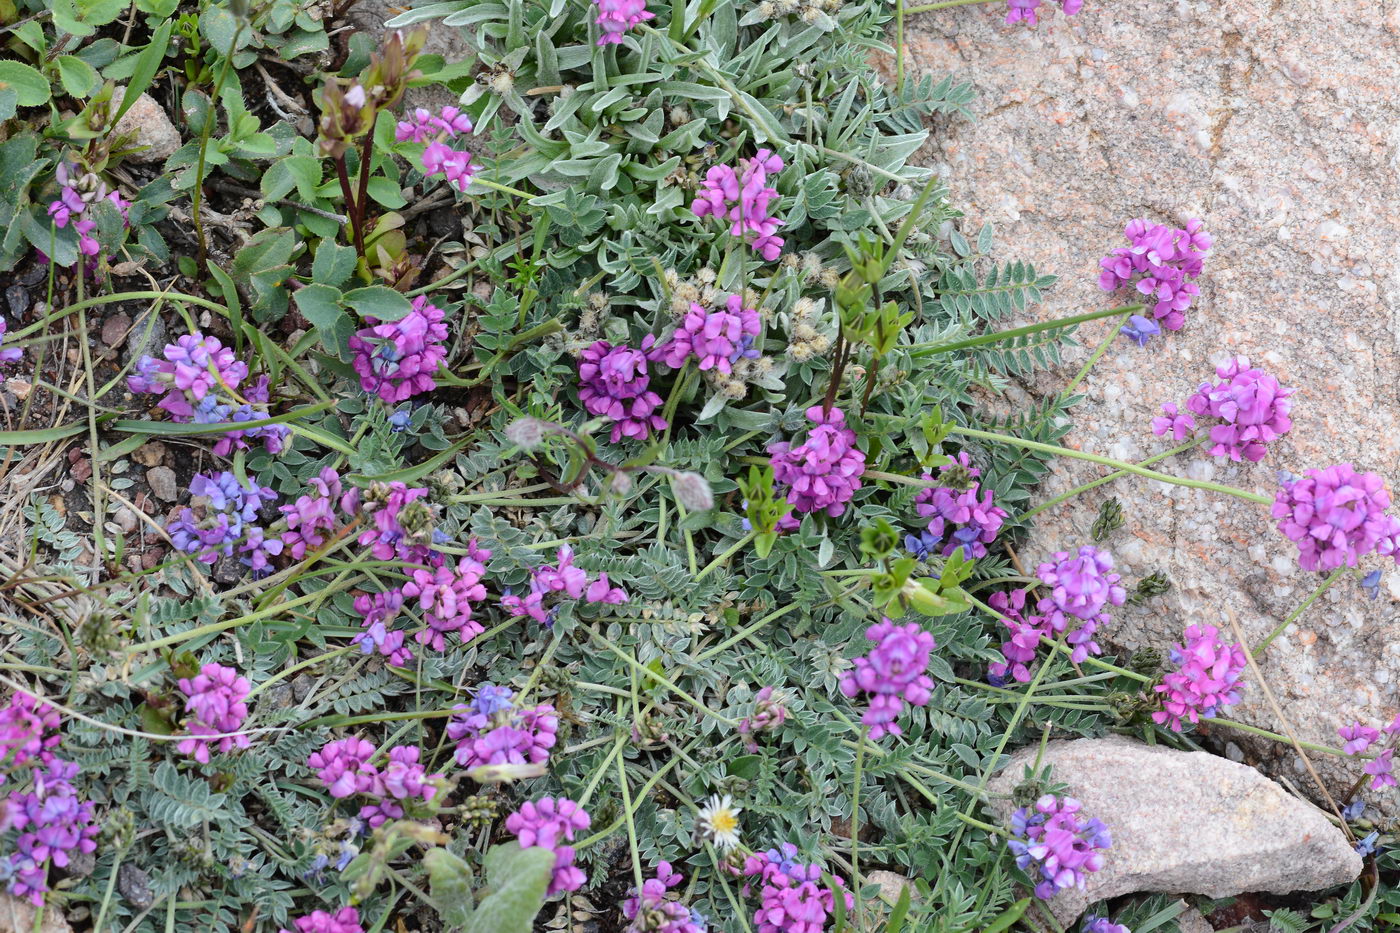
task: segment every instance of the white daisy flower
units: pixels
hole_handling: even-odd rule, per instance
[[[696,825],[712,843],[722,850],[733,848],[740,842],[739,832],[741,808],[734,806],[731,795],[715,795],[710,797],[699,812]]]

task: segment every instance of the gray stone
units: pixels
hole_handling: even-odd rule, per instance
[[[118,871],[117,882],[118,890],[129,905],[138,910],[144,910],[154,903],[154,894],[148,873],[133,863],[124,862]]]
[[[148,469],[146,473],[146,480],[156,498],[166,502],[173,502],[177,497],[179,492],[175,472],[169,467],[159,466]]]
[[[139,522],[139,518],[135,511],[125,506],[118,508],[113,517],[113,520],[123,533],[129,534],[133,532],[137,529]]]
[[[1337,828],[1313,804],[1292,796],[1256,770],[1204,752],[1184,752],[1118,737],[1053,741],[1046,746],[1042,763],[1053,768],[1052,778],[1083,804],[1083,814],[1103,820],[1114,839],[1100,871],[1089,875],[1085,888],[1061,891],[1048,905],[1064,924],[1075,920],[1091,902],[1136,892],[1159,892],[1223,897],[1258,891],[1281,893],[1316,890],[1350,882],[1358,876],[1363,862]],[[1013,755],[1009,764],[988,784],[992,793],[1010,795],[1038,753],[1035,746]],[[1014,804],[1003,796],[992,804],[1005,822]]]
[[[865,874],[865,881],[880,885],[879,897],[888,904],[893,906],[898,902],[904,889],[909,887],[911,900],[917,897],[917,893],[913,888],[912,881],[907,877],[901,874],[884,870],[875,870]]]
[[[181,146],[180,134],[166,113],[154,99],[144,93],[139,96],[117,124],[116,129],[117,134],[134,134],[136,146],[147,147],[128,156],[133,161],[139,163],[150,163],[163,162]],[[113,95],[113,107],[120,107],[125,89],[117,88]]]
[[[5,892],[0,892],[0,933],[35,933],[35,920],[38,909],[26,899],[17,897]],[[71,928],[60,909],[50,908],[44,910],[41,924],[38,928],[39,933],[71,933]]]
[[[139,317],[127,339],[122,357],[124,365],[130,364],[146,355],[158,355],[167,342],[167,329],[164,322],[157,314],[147,312]]]
[[[939,117],[921,160],[937,168],[966,217],[964,233],[995,223],[1001,257],[1024,259],[1062,278],[1040,306],[1000,324],[1009,327],[1133,301],[1133,292],[1105,294],[1097,287],[1098,259],[1123,243],[1122,226],[1136,216],[1169,223],[1200,216],[1216,239],[1184,330],[1154,339],[1145,350],[1119,338],[1088,376],[1065,444],[1131,462],[1169,448],[1148,426],[1164,402],[1181,403],[1226,355],[1243,354],[1293,388],[1293,430],[1259,464],[1236,464],[1196,454],[1171,457],[1157,467],[1173,474],[1198,476],[1272,495],[1276,469],[1294,472],[1348,460],[1400,486],[1400,256],[1394,244],[1400,208],[1400,6],[1373,0],[1342,4],[1233,0],[1136,4],[1099,1],[1069,19],[1057,11],[1034,28],[1002,24],[1003,4],[976,5],[917,15],[906,24],[909,78],[953,73],[977,86],[974,121]],[[1226,611],[1235,615],[1251,645],[1260,641],[1321,582],[1298,568],[1295,548],[1274,529],[1267,508],[1207,492],[1131,479],[1101,486],[1041,515],[1021,557],[1032,568],[1049,553],[1083,544],[1103,500],[1118,496],[1129,524],[1106,541],[1129,585],[1154,570],[1169,574],[1175,589],[1144,606],[1118,609],[1098,639],[1123,648],[1168,648],[1192,621],[1226,627]],[[1350,580],[1334,588],[1271,646],[1262,659],[1263,673],[1299,739],[1337,746],[1336,728],[1357,719],[1379,727],[1400,709],[1400,571],[1391,565],[1378,601],[1367,600]],[[1110,329],[1096,321],[1083,327],[1062,371],[1039,378],[1028,388],[1039,397],[1058,391]],[[1103,474],[1101,467],[1060,459],[1041,490],[1046,499]],[[1256,683],[1229,716],[1277,732],[1282,727]],[[1255,757],[1291,768],[1292,750],[1216,728]],[[1335,795],[1356,779],[1354,762],[1322,755],[1313,758]]]

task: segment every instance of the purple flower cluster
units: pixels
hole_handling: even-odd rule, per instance
[[[77,766],[57,758],[54,752],[61,742],[59,714],[51,706],[26,693],[16,692],[0,712],[0,782],[17,786],[0,805],[0,833],[17,832],[16,837],[2,846],[10,853],[0,861],[0,880],[7,882],[10,893],[40,905],[47,890],[48,865],[68,866],[71,852],[93,852],[98,828],[93,822],[92,804],[80,800],[71,782],[78,772]]]
[[[645,881],[640,891],[636,891],[624,902],[622,910],[625,919],[630,921],[623,933],[705,933],[706,927],[690,909],[668,896],[668,892],[683,882],[683,876],[674,870],[669,862],[661,861],[657,865],[654,877]]]
[[[1038,799],[1033,808],[1020,808],[1012,816],[1009,846],[1018,866],[1035,881],[1034,893],[1040,899],[1049,900],[1061,891],[1073,887],[1083,887],[1087,874],[1101,870],[1103,863],[1102,851],[1111,846],[1111,838],[1106,826],[1099,819],[1085,819],[1080,813],[1081,803],[1073,798],[1047,794]]]
[[[47,704],[26,693],[16,692],[0,711],[0,784],[5,783],[7,775],[28,767],[34,762],[48,765],[53,759],[52,750],[62,741],[58,731],[60,720],[57,711]]]
[[[928,519],[928,524],[917,540],[920,548],[931,551],[941,546],[941,554],[946,557],[961,547],[966,558],[980,558],[987,554],[987,545],[993,542],[1008,513],[994,504],[993,491],[981,489],[976,479],[981,472],[972,466],[969,455],[963,451],[955,461],[940,467],[939,479],[946,484],[920,490],[915,500],[915,508],[920,517]],[[922,478],[932,482],[935,476],[926,472]]]
[[[350,338],[349,347],[353,355],[352,363],[364,391],[376,393],[387,403],[393,405],[436,387],[434,376],[446,353],[447,326],[442,322],[446,314],[421,295],[414,299],[409,313],[397,321],[381,323],[373,317],[364,318],[367,326]]]
[[[1183,644],[1173,645],[1170,658],[1180,669],[1164,676],[1162,683],[1154,687],[1155,692],[1162,694],[1163,709],[1152,714],[1153,721],[1179,733],[1183,728],[1183,719],[1196,723],[1203,717],[1212,717],[1222,708],[1239,702],[1242,675],[1247,663],[1245,649],[1239,643],[1227,645],[1220,639],[1218,629],[1214,626],[1193,624],[1183,632]]]
[[[167,529],[175,548],[211,565],[221,556],[239,555],[240,561],[260,576],[269,572],[271,560],[282,552],[285,543],[279,536],[269,534],[259,522],[259,514],[264,505],[277,499],[275,491],[249,478],[249,486],[243,486],[232,471],[223,471],[216,474],[195,474],[190,483],[190,494],[203,502],[197,504],[202,515],[198,515],[194,508],[185,507]]]
[[[592,824],[589,815],[578,803],[563,797],[557,799],[547,796],[523,804],[520,810],[507,817],[506,829],[516,836],[522,848],[540,847],[552,850],[555,854],[555,866],[547,894],[578,890],[586,880],[584,872],[574,864],[575,850],[565,843],[573,840],[577,831],[585,830]]]
[[[1028,590],[1024,589],[991,595],[989,605],[1003,614],[1001,621],[1010,629],[1011,637],[1000,646],[1006,660],[989,665],[989,678],[996,684],[1004,683],[1008,676],[1021,683],[1030,680],[1028,664],[1034,660],[1041,639],[1062,635],[1072,648],[1071,658],[1076,664],[1102,651],[1094,639],[1097,628],[1110,620],[1103,610],[1107,606],[1121,606],[1126,600],[1126,590],[1119,584],[1120,576],[1112,571],[1114,565],[1111,555],[1092,546],[1082,546],[1073,557],[1067,552],[1056,552],[1050,561],[1039,564],[1037,575],[1050,592],[1037,603],[1035,614],[1026,614]]]
[[[333,914],[320,910],[299,918],[293,922],[294,931],[283,928],[278,933],[364,933],[357,908],[347,906],[340,909]]]
[[[0,346],[0,365],[16,362],[22,358],[24,352],[22,348],[16,347],[7,347]],[[0,343],[2,345],[8,330],[8,323],[2,318],[0,318]]]
[[[753,713],[740,721],[738,728],[739,733],[745,737],[745,745],[748,752],[753,753],[758,750],[758,745],[753,737],[760,732],[775,732],[779,730],[788,717],[788,711],[780,699],[775,697],[775,687],[766,685],[756,693]]]
[[[1113,923],[1108,917],[1092,915],[1086,915],[1081,926],[1081,933],[1133,933],[1126,925]]]
[[[867,655],[854,660],[854,669],[840,680],[840,690],[848,699],[864,693],[870,696],[870,705],[860,721],[869,727],[869,738],[877,740],[887,734],[901,735],[902,731],[896,720],[906,704],[923,707],[930,699],[933,682],[926,673],[932,651],[936,646],[933,636],[914,623],[898,625],[887,618],[867,628],[866,639],[876,644]]]
[[[350,514],[358,513],[369,518],[357,539],[358,544],[370,547],[375,560],[396,560],[408,563],[438,565],[442,555],[432,547],[438,542],[436,532],[436,510],[427,502],[428,490],[395,481],[389,483],[373,482],[365,491],[353,490],[341,499],[342,510]]]
[[[558,717],[553,706],[546,703],[520,709],[513,701],[514,693],[508,688],[485,683],[479,686],[471,704],[456,707],[461,712],[453,716],[446,729],[448,738],[456,742],[455,761],[466,769],[497,764],[540,764],[548,761],[551,749],[557,742]]]
[[[688,358],[695,357],[702,372],[713,369],[725,374],[731,373],[733,364],[744,358],[757,358],[760,352],[753,344],[760,331],[760,319],[756,309],[744,308],[742,298],[732,294],[727,300],[725,310],[709,310],[693,302],[669,341],[652,351],[651,357],[674,369],[680,368]]]
[[[418,642],[437,651],[445,650],[444,635],[455,632],[464,645],[485,630],[473,617],[473,606],[486,598],[486,590],[481,581],[486,571],[484,560],[490,558],[490,552],[477,548],[474,541],[469,549],[472,553],[459,559],[455,568],[448,565],[439,566],[432,570],[420,569],[412,571],[410,581],[402,587],[405,598],[417,599],[427,626],[415,636]]]
[[[557,553],[557,564],[533,568],[529,592],[522,597],[509,592],[501,598],[501,604],[511,616],[532,618],[549,628],[557,615],[557,604],[564,599],[615,605],[627,602],[629,597],[621,588],[612,586],[607,574],[603,572],[591,580],[587,571],[574,565],[572,548],[565,544]]]
[[[352,638],[352,643],[358,644],[365,655],[377,653],[384,657],[391,666],[406,667],[414,656],[412,650],[405,645],[406,633],[401,630],[392,630],[388,627],[402,611],[405,597],[402,588],[372,594],[362,594],[355,597],[353,604],[355,611],[361,618],[362,632]]]
[[[741,238],[768,261],[777,260],[785,240],[775,234],[783,222],[771,216],[771,211],[779,197],[777,190],[768,184],[768,178],[784,169],[784,161],[769,149],[759,149],[751,159],[740,159],[738,173],[733,167],[725,165],[712,166],[707,172],[701,188],[690,209],[699,219],[712,215],[731,224],[730,235]]]
[[[1396,735],[1400,735],[1400,714],[1391,723],[1379,730],[1365,725],[1358,721],[1349,726],[1340,727],[1337,732],[1344,741],[1343,751],[1348,755],[1360,754],[1368,750],[1384,733],[1391,742]],[[1393,763],[1394,749],[1387,747],[1364,765],[1363,770],[1372,777],[1371,789],[1378,790],[1399,785],[1393,773]]]
[[[329,534],[340,524],[336,506],[343,501],[343,488],[339,474],[332,467],[324,467],[317,476],[307,481],[311,491],[301,495],[291,504],[278,507],[288,528],[281,535],[285,551],[296,560],[302,560],[308,552],[325,546],[330,540]]]
[[[580,400],[589,413],[613,420],[610,442],[617,443],[623,436],[644,440],[654,430],[664,430],[668,424],[659,413],[663,402],[658,394],[650,390],[647,356],[644,351],[599,340],[583,351],[579,362]]]
[[[236,359],[232,350],[213,337],[208,337],[197,331],[165,346],[162,360],[146,355],[138,360],[126,384],[133,393],[162,395],[158,407],[168,411],[175,422],[218,425],[267,419],[270,394],[267,375],[243,386],[249,372],[246,364]],[[290,432],[286,425],[273,424],[260,427],[219,432],[213,450],[217,456],[226,456],[234,451],[249,449],[249,440],[260,440],[268,453],[277,454],[283,450]]]
[[[69,865],[72,853],[89,853],[95,851],[99,827],[94,823],[92,803],[80,799],[72,783],[79,770],[77,765],[49,756],[48,760],[30,772],[30,791],[11,791],[0,815],[0,831],[17,833],[7,860],[0,864],[12,895],[29,898],[36,906],[43,904],[43,896],[49,889],[47,880],[49,864],[63,868]]]
[[[396,126],[396,140],[401,143],[406,142],[426,143],[420,162],[425,177],[441,174],[460,191],[466,192],[473,175],[480,171],[481,166],[473,162],[470,152],[453,148],[446,140],[472,132],[473,126],[468,115],[455,106],[445,106],[436,114],[424,108],[417,108]]]
[[[1124,234],[1131,246],[1116,249],[1101,261],[1100,287],[1106,291],[1113,291],[1136,280],[1137,291],[1154,299],[1153,314],[1163,328],[1170,331],[1180,330],[1185,320],[1184,313],[1200,290],[1194,281],[1201,273],[1204,258],[1213,243],[1199,219],[1188,220],[1185,229],[1174,229],[1165,225],[1151,224],[1144,219],[1134,219],[1125,226]],[[1029,0],[1012,0],[1013,4],[1025,3]]]
[[[1300,567],[1310,571],[1330,571],[1342,566],[1357,567],[1360,557],[1372,552],[1400,560],[1400,520],[1385,513],[1392,501],[1381,477],[1372,472],[1358,473],[1349,462],[1322,469],[1311,469],[1301,478],[1280,473],[1280,486],[1272,507],[1272,516],[1279,520],[1278,529],[1298,546]]]
[[[1022,683],[1031,680],[1029,665],[1036,658],[1041,639],[1050,636],[1051,631],[1046,616],[1025,613],[1028,589],[1021,588],[1008,592],[998,592],[991,595],[988,604],[1000,614],[1000,620],[1010,631],[1010,636],[1000,647],[1005,661],[989,664],[988,679],[996,686],[1004,684],[1008,677]]]
[[[597,41],[597,45],[620,44],[624,33],[642,23],[654,18],[655,14],[646,9],[646,0],[594,0],[599,14],[595,22],[600,28],[600,36]]]
[[[806,410],[805,415],[813,424],[804,443],[795,447],[790,442],[773,442],[768,448],[775,483],[788,486],[786,498],[797,512],[824,511],[832,517],[841,515],[861,483],[865,467],[865,455],[856,445],[856,434],[846,425],[843,412],[835,407],[826,412],[819,404]]]
[[[340,799],[354,795],[370,798],[370,802],[361,807],[358,816],[376,828],[388,820],[403,818],[403,801],[418,799],[429,802],[436,793],[440,774],[429,774],[419,761],[420,751],[417,746],[396,746],[388,751],[386,764],[381,768],[371,762],[377,751],[374,745],[361,738],[351,736],[331,742],[307,758],[307,765],[314,770],[333,798]]]
[[[1186,403],[1186,408],[1196,415],[1219,419],[1222,423],[1210,428],[1211,456],[1227,456],[1237,462],[1243,459],[1256,462],[1266,455],[1266,445],[1289,431],[1293,425],[1288,416],[1291,405],[1289,398],[1294,390],[1282,387],[1274,377],[1263,371],[1249,366],[1248,358],[1238,357],[1216,367],[1219,383],[1203,383]],[[1175,405],[1169,403],[1162,407],[1167,416],[1153,419],[1153,432],[1159,436],[1169,432],[1179,441],[1197,428],[1192,414],[1181,414]]]
[[[62,229],[71,223],[79,238],[79,252],[86,257],[96,257],[102,248],[93,234],[98,222],[90,216],[89,210],[91,206],[105,200],[110,203],[120,212],[125,225],[129,225],[128,212],[130,205],[116,190],[112,190],[94,173],[79,174],[76,166],[60,161],[56,171],[56,179],[61,187],[59,199],[51,202],[48,212],[56,227]]]
[[[814,864],[806,864],[796,861],[797,847],[787,842],[779,848],[749,856],[744,862],[743,875],[759,879],[761,906],[753,916],[757,933],[820,933],[825,929],[828,918],[836,912],[835,897],[832,890],[823,883],[821,866]],[[845,901],[845,909],[849,912],[853,906],[851,895],[845,891],[843,878],[835,877],[835,883]]]
[[[245,700],[251,689],[248,681],[233,668],[214,663],[207,663],[194,678],[180,678],[178,688],[185,696],[185,711],[188,715],[184,727],[191,737],[180,741],[176,747],[183,754],[191,754],[199,763],[208,763],[211,749],[224,754],[235,748],[247,748],[251,744],[248,735],[236,734],[248,716],[248,709]]]
[[[1031,26],[1038,25],[1038,13],[1042,0],[1008,0],[1008,10],[1005,21],[1006,24],[1014,24],[1018,22],[1024,22]],[[1077,14],[1082,7],[1083,0],[1058,0],[1066,16]]]

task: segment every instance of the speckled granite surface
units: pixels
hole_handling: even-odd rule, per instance
[[[1259,464],[1231,464],[1200,455],[1171,457],[1159,468],[1273,494],[1276,469],[1295,471],[1345,460],[1400,481],[1400,2],[1296,3],[1268,0],[1142,4],[1092,0],[1071,20],[1056,12],[1035,28],[1002,25],[999,2],[911,16],[906,41],[911,74],[953,72],[977,86],[976,121],[941,119],[921,158],[943,172],[973,231],[986,219],[997,226],[1001,256],[1029,259],[1062,280],[1035,314],[1047,319],[1110,306],[1132,297],[1099,292],[1096,260],[1122,242],[1122,226],[1135,215],[1177,224],[1202,217],[1216,241],[1185,329],[1140,349],[1125,340],[1116,343],[1087,380],[1071,446],[1133,461],[1169,447],[1150,433],[1149,421],[1165,401],[1181,402],[1225,355],[1244,355],[1296,388],[1293,431]],[[1101,501],[1116,494],[1129,520],[1107,543],[1129,582],[1156,569],[1170,574],[1176,589],[1146,608],[1119,610],[1107,634],[1117,645],[1167,647],[1190,621],[1223,624],[1223,609],[1232,610],[1255,643],[1305,597],[1321,578],[1297,569],[1293,546],[1273,529],[1265,508],[1194,490],[1127,479],[1096,490],[1044,516],[1024,557],[1034,562],[1053,550],[1084,543]],[[1339,585],[1272,646],[1264,661],[1265,674],[1301,738],[1336,743],[1335,727],[1356,718],[1387,723],[1400,707],[1400,572],[1390,565],[1380,601],[1368,602],[1354,583]],[[1063,461],[1044,488],[1046,498],[1102,473],[1090,464]],[[1248,723],[1278,727],[1259,689],[1252,689],[1235,713]],[[1301,766],[1290,750],[1254,745],[1286,774]],[[1068,362],[1077,366],[1107,330],[1095,321]],[[1324,762],[1324,773],[1338,787],[1351,772]],[[1067,375],[1060,372],[1030,389],[1051,392]]]

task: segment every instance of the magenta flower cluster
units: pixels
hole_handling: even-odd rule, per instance
[[[820,865],[798,862],[796,845],[785,843],[781,847],[752,855],[744,861],[743,875],[758,879],[761,905],[753,917],[757,933],[820,933],[825,930],[828,919],[836,912],[835,897],[832,890],[824,884]],[[844,900],[845,911],[849,912],[853,906],[851,895],[845,891],[843,878],[835,877],[835,884]],[[750,886],[744,888],[745,895],[749,894]]]
[[[732,365],[742,358],[756,358],[761,354],[753,344],[760,331],[760,318],[756,309],[744,308],[741,296],[731,294],[724,310],[709,310],[693,302],[669,341],[653,350],[649,356],[676,370],[691,358],[697,359],[699,371],[715,370],[726,375],[732,372]]]
[[[784,161],[769,149],[759,149],[753,158],[739,160],[739,171],[728,165],[712,166],[707,172],[698,195],[691,205],[692,212],[699,218],[713,216],[730,223],[730,235],[740,238],[771,263],[780,255],[784,240],[775,234],[783,222],[770,214],[779,197],[777,190],[768,184],[768,179],[784,169]]]
[[[512,617],[531,617],[547,627],[552,626],[558,610],[559,603],[566,600],[615,605],[627,602],[629,597],[621,588],[612,585],[606,572],[591,578],[587,571],[574,565],[572,548],[565,544],[557,553],[557,564],[539,567],[532,570],[529,591],[523,596],[508,592],[501,600],[501,604]]]
[[[446,314],[421,295],[414,299],[409,313],[399,320],[382,323],[372,317],[364,318],[368,327],[359,330],[349,341],[353,365],[364,391],[377,394],[387,403],[393,405],[437,387],[434,375],[446,355],[447,326],[442,322]]]
[[[1008,10],[1005,21],[1007,25],[1019,22],[1024,22],[1031,26],[1038,25],[1038,15],[1042,0],[1008,0]],[[1058,0],[1064,13],[1068,16],[1077,14],[1083,6],[1083,0]]]
[[[1214,716],[1223,708],[1238,703],[1240,699],[1241,679],[1247,663],[1244,647],[1238,643],[1226,645],[1221,639],[1216,626],[1192,624],[1183,632],[1183,644],[1174,645],[1170,655],[1171,661],[1178,665],[1178,670],[1165,675],[1162,683],[1155,686],[1153,691],[1162,694],[1163,709],[1152,714],[1153,721],[1175,731],[1182,732],[1184,719],[1196,724],[1200,718]]]
[[[1080,802],[1073,798],[1047,794],[1038,799],[1033,808],[1020,808],[1012,815],[1008,847],[1013,854],[1017,865],[1032,878],[1035,896],[1048,901],[1061,891],[1074,887],[1083,888],[1087,874],[1099,871],[1103,865],[1102,851],[1111,847],[1111,837],[1107,828],[1100,820],[1082,816]]]
[[[1200,220],[1189,220],[1184,229],[1174,229],[1166,225],[1152,224],[1144,219],[1134,219],[1125,226],[1124,234],[1131,245],[1116,249],[1101,261],[1100,287],[1106,291],[1114,291],[1135,281],[1137,291],[1153,299],[1153,315],[1167,331],[1177,331],[1183,326],[1186,312],[1199,289],[1194,280],[1201,274],[1204,258],[1213,243]]]
[[[576,850],[566,843],[574,840],[576,832],[587,829],[592,824],[588,813],[577,803],[567,798],[555,798],[547,796],[523,804],[520,810],[507,817],[506,829],[516,836],[522,848],[540,847],[552,850],[555,855],[555,865],[547,894],[578,890],[586,880],[585,872],[573,864]]]
[[[1271,510],[1280,531],[1298,546],[1300,566],[1305,570],[1327,572],[1342,566],[1356,567],[1361,557],[1372,552],[1400,561],[1400,520],[1386,513],[1392,502],[1382,479],[1376,473],[1356,471],[1350,463],[1342,463],[1322,469],[1309,469],[1302,478],[1280,473],[1280,486]]]
[[[655,14],[646,9],[646,0],[594,0],[598,13],[596,23],[600,28],[600,36],[595,44],[602,46],[621,43],[623,34],[641,24],[654,18]]]
[[[359,514],[367,518],[366,525],[357,538],[357,544],[370,547],[374,559],[435,566],[441,562],[443,556],[432,546],[438,543],[435,509],[427,502],[428,489],[419,487],[409,487],[398,480],[389,483],[375,482],[364,490],[352,489],[341,500],[342,509],[349,514]]]
[[[403,802],[413,800],[430,801],[436,793],[441,774],[429,774],[419,761],[420,751],[417,746],[396,746],[388,751],[383,768],[371,762],[378,752],[374,745],[360,737],[350,736],[330,743],[308,757],[307,762],[335,800],[357,795],[370,800],[359,809],[358,817],[376,828],[391,819],[401,819],[404,814]]]
[[[78,237],[79,252],[86,257],[96,257],[101,250],[100,243],[93,235],[98,222],[91,216],[90,207],[105,200],[114,206],[122,217],[125,225],[129,225],[129,203],[117,191],[110,189],[97,175],[90,173],[79,174],[76,166],[61,161],[56,170],[56,178],[61,188],[59,199],[50,203],[48,213],[56,228],[63,229],[71,224]]]
[[[296,919],[293,923],[294,930],[282,929],[278,933],[364,933],[357,908],[347,906],[340,909],[333,914],[322,910],[317,910],[308,915]]]
[[[1007,517],[1007,512],[994,504],[993,491],[983,490],[975,479],[981,472],[971,465],[970,456],[963,451],[953,462],[940,466],[938,479],[953,483],[926,488],[920,491],[915,500],[916,513],[929,521],[919,539],[920,547],[930,551],[937,549],[945,557],[962,547],[964,556],[970,559],[983,557]],[[924,473],[922,479],[934,482],[933,473]]]
[[[1221,381],[1216,383],[1203,383],[1186,402],[1186,409],[1197,416],[1214,418],[1222,422],[1210,428],[1211,456],[1228,456],[1236,462],[1243,460],[1258,462],[1266,455],[1266,445],[1289,431],[1292,426],[1289,414],[1293,389],[1282,387],[1272,375],[1250,366],[1248,358],[1239,357],[1217,366],[1216,372]],[[1166,416],[1153,419],[1153,432],[1159,436],[1170,432],[1177,441],[1197,430],[1194,415],[1180,412],[1173,403],[1162,406]]]
[[[842,678],[839,685],[842,693],[850,699],[862,694],[870,696],[870,705],[860,720],[869,728],[869,737],[877,740],[887,734],[901,735],[902,730],[896,721],[905,705],[924,706],[930,699],[933,682],[926,673],[932,651],[936,646],[933,636],[914,623],[899,625],[886,618],[866,629],[866,639],[876,644],[866,656],[854,659],[854,669]]]
[[[0,833],[17,833],[2,845],[9,854],[0,859],[0,880],[6,881],[9,892],[17,897],[27,897],[36,905],[41,905],[48,889],[48,866],[67,867],[73,854],[93,852],[99,827],[93,822],[92,804],[80,800],[72,783],[79,767],[54,756],[61,740],[57,710],[27,693],[16,692],[0,711],[0,783],[14,786],[0,807]]]
[[[988,604],[1003,614],[1001,620],[1012,633],[1000,648],[1006,660],[989,665],[989,678],[996,684],[1004,683],[1008,676],[1020,683],[1030,680],[1029,668],[1041,639],[1064,635],[1066,643],[1072,647],[1071,658],[1075,663],[1102,652],[1094,637],[1098,627],[1110,621],[1104,607],[1124,605],[1127,591],[1119,584],[1120,576],[1113,572],[1114,563],[1111,555],[1092,546],[1081,546],[1076,554],[1058,552],[1037,567],[1037,576],[1050,592],[1036,604],[1035,614],[1026,614],[1028,592],[1024,589],[992,595]]]
[[[56,710],[27,693],[15,693],[0,711],[0,784],[5,783],[8,775],[29,767],[34,763],[47,764],[53,761],[53,749],[61,743],[62,736],[57,732],[61,721]]]
[[[856,445],[856,433],[845,424],[845,417],[840,409],[833,408],[828,411],[817,405],[805,410],[806,418],[813,424],[804,443],[794,446],[789,442],[773,442],[768,447],[775,484],[787,487],[786,499],[798,513],[823,511],[833,517],[841,515],[861,483],[865,467],[865,455]]]
[[[170,413],[172,420],[180,423],[223,424],[268,419],[269,383],[266,375],[244,386],[249,373],[248,367],[217,339],[197,331],[163,347],[163,360],[146,355],[139,359],[127,381],[129,390],[138,394],[154,394],[162,396],[157,406]],[[272,424],[259,427],[219,432],[212,451],[220,457],[249,447],[249,440],[260,440],[268,453],[277,454],[283,450],[290,432],[285,425]]]
[[[668,894],[685,879],[669,862],[659,861],[653,878],[646,880],[639,891],[634,891],[624,903],[622,910],[624,918],[630,921],[623,933],[705,933],[706,927],[691,910]]]
[[[185,697],[185,711],[187,715],[184,728],[190,737],[180,741],[177,746],[180,753],[191,755],[200,763],[208,763],[211,749],[223,754],[237,748],[249,748],[250,740],[246,734],[237,734],[249,714],[245,700],[251,689],[248,681],[233,668],[210,662],[202,667],[199,674],[192,678],[180,678],[178,688]]]
[[[658,394],[649,390],[650,379],[646,349],[651,341],[650,336],[643,350],[615,345],[600,339],[583,351],[579,363],[579,398],[588,413],[613,420],[610,441],[616,444],[623,436],[643,440],[653,431],[665,430],[667,423],[660,413],[663,401]]]
[[[753,713],[739,722],[738,731],[744,737],[746,750],[750,753],[756,753],[759,747],[754,737],[761,732],[778,732],[788,717],[788,710],[776,693],[774,686],[764,686],[755,696]]]
[[[468,115],[455,106],[445,106],[436,114],[424,108],[416,108],[407,119],[396,125],[396,140],[401,143],[406,142],[427,143],[419,161],[425,178],[441,174],[460,191],[466,192],[472,178],[482,167],[473,162],[471,152],[449,146],[448,140],[472,132],[473,126]]]
[[[559,721],[554,706],[547,704],[521,708],[514,701],[514,692],[508,688],[485,683],[479,686],[471,704],[457,706],[459,712],[448,722],[447,737],[456,743],[454,756],[457,763],[467,769],[500,764],[541,764],[548,761],[551,750],[556,744]]]
[[[445,650],[445,635],[455,633],[463,644],[469,642],[485,630],[473,617],[474,606],[485,600],[486,590],[482,580],[486,571],[484,561],[490,557],[490,551],[478,549],[473,541],[470,554],[460,558],[455,567],[445,564],[432,569],[419,569],[411,571],[411,578],[402,588],[405,598],[417,600],[427,626],[415,636],[419,643],[439,652]]]
[[[1085,916],[1081,928],[1081,933],[1133,933],[1128,926],[1112,922],[1108,917],[1090,914]]]
[[[285,552],[296,560],[303,560],[308,552],[322,548],[332,540],[330,536],[340,524],[336,506],[351,506],[345,511],[353,511],[353,499],[347,503],[339,474],[332,467],[324,467],[317,476],[308,481],[309,491],[297,497],[293,503],[279,507],[287,528],[281,535]]]
[[[259,576],[270,572],[271,561],[283,551],[284,543],[280,537],[271,534],[259,523],[262,507],[278,498],[274,490],[259,485],[250,478],[248,486],[243,486],[232,471],[223,471],[216,474],[196,474],[190,481],[190,493],[201,501],[198,515],[193,508],[185,507],[166,529],[177,550],[194,555],[196,560],[209,564],[215,563],[219,556],[238,555],[241,562]]]

